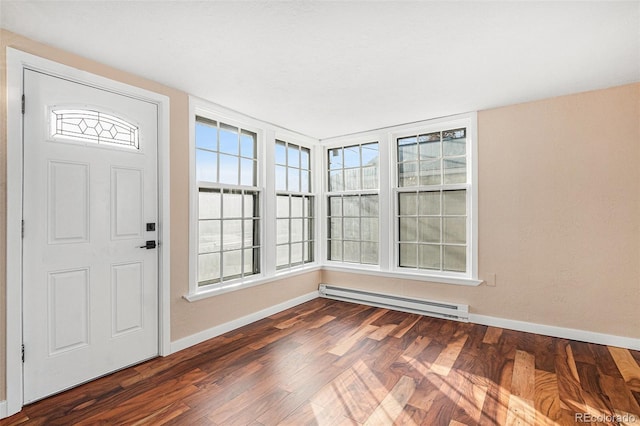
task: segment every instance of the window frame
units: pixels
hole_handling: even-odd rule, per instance
[[[189,291],[182,297],[188,301],[192,302],[234,291],[259,285],[321,269],[321,264],[318,260],[320,233],[317,221],[321,210],[316,202],[314,206],[314,261],[294,268],[277,270],[275,266],[275,253],[276,239],[275,226],[276,220],[275,201],[275,139],[286,140],[301,147],[310,149],[311,182],[319,182],[318,148],[316,139],[281,128],[196,97],[190,95],[189,100],[189,238]],[[202,287],[198,287],[198,221],[199,187],[196,178],[196,155],[195,134],[196,116],[237,127],[256,134],[256,186],[217,184],[218,188],[254,190],[259,194],[258,210],[260,223],[259,236],[260,257],[259,266],[259,273]],[[318,188],[313,188],[311,193],[317,200],[319,195]]]
[[[383,191],[381,168],[384,146],[379,134],[375,132],[363,132],[363,133],[342,138],[338,138],[330,143],[322,145],[322,192],[321,196],[322,212],[320,219],[322,230],[322,241],[321,254],[324,265],[339,267],[353,268],[367,270],[378,270],[383,259],[381,252],[382,237],[381,228],[381,192]],[[346,262],[342,260],[329,260],[329,199],[335,195],[342,198],[350,196],[361,196],[363,195],[378,195],[378,263],[362,263],[362,253],[360,256],[361,262]],[[332,149],[368,145],[368,144],[378,143],[378,181],[377,189],[344,189],[337,191],[329,191],[329,178],[330,168],[328,151]],[[365,241],[360,238],[358,242],[362,245]],[[362,175],[360,175],[361,185],[363,184]],[[362,163],[358,169],[363,170]],[[346,239],[342,238],[343,246]],[[357,217],[362,218],[362,213]],[[348,168],[342,167],[343,171]]]
[[[328,194],[328,178],[323,178],[322,211],[323,234],[322,239],[323,266],[325,270],[358,273],[393,278],[398,278],[437,283],[471,286],[479,286],[482,282],[478,277],[478,179],[477,156],[478,152],[477,133],[477,113],[473,112],[389,127],[342,137],[331,138],[321,141],[323,152],[323,170],[329,171],[327,152],[331,148],[356,144],[364,144],[368,141],[379,140],[379,265],[371,265],[350,263],[328,260],[327,250],[328,236],[327,210]],[[467,128],[467,184],[451,184],[451,186],[467,186],[467,269],[465,273],[398,267],[399,246],[397,242],[398,210],[397,152],[396,138],[426,133],[433,131],[454,129],[463,127]],[[418,187],[399,187],[411,191],[416,191]]]
[[[276,237],[273,242],[273,246],[276,253],[274,267],[277,273],[296,270],[317,262],[317,231],[318,226],[317,207],[316,173],[315,152],[314,148],[298,141],[295,137],[288,137],[285,135],[278,135],[283,137],[276,137],[273,145],[274,149],[274,158],[272,170],[272,174],[274,179],[274,198],[275,196],[274,226],[276,230]],[[303,239],[300,243],[304,246],[310,247],[310,260],[305,262],[304,255],[301,263],[292,263],[291,258],[291,248],[293,244],[298,244],[291,241],[291,202],[294,197],[298,197],[302,198],[303,210],[303,215],[299,218],[303,220]],[[299,163],[298,167],[289,166],[289,145],[296,147],[300,153],[304,150],[308,150],[309,160],[309,168],[306,169],[309,173],[308,191],[302,191],[299,185],[298,191],[289,190],[289,168],[294,168],[300,171],[304,170]],[[285,177],[286,185],[286,189],[279,189],[275,187],[276,181],[276,168],[283,165],[275,160],[275,152],[277,144],[284,144],[286,160],[284,165],[286,173]],[[278,243],[277,235],[278,219],[285,219],[289,219],[289,241],[286,243]],[[279,267],[277,260],[277,255],[278,247],[286,244],[289,246],[289,262],[288,266]],[[289,199],[289,216],[285,217],[278,217],[277,200],[278,196],[287,196]],[[304,221],[310,219],[311,227],[310,235],[305,235],[304,230],[305,230]],[[311,208],[307,217],[304,216],[305,208],[305,199],[310,200]],[[299,183],[303,182],[300,174],[299,176]]]

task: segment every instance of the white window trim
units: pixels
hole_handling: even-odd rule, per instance
[[[275,188],[275,140],[280,139],[310,149],[312,166],[317,169],[317,140],[251,117],[196,97],[190,95],[189,104],[189,292],[182,297],[191,302],[255,286],[317,270],[321,267],[318,261],[318,242],[319,234],[317,218],[320,211],[316,203],[314,212],[316,220],[315,232],[314,261],[303,265],[281,270],[275,270],[275,250],[276,242],[275,225],[276,221]],[[198,183],[196,177],[195,150],[195,131],[196,115],[257,133],[257,186],[245,189],[257,189],[260,193],[259,207],[260,221],[260,273],[198,288],[197,273],[198,249]],[[318,195],[316,170],[312,170],[312,195],[317,199]],[[215,187],[229,187],[222,184]]]
[[[469,113],[384,128],[367,132],[322,140],[323,171],[328,170],[327,150],[336,147],[345,146],[375,141],[379,141],[379,177],[380,181],[379,196],[380,210],[379,221],[380,230],[379,237],[379,265],[368,265],[327,260],[327,239],[328,233],[326,217],[326,205],[328,192],[326,172],[323,177],[323,193],[321,198],[323,211],[321,219],[323,223],[322,236],[320,242],[323,258],[322,264],[325,270],[354,273],[437,283],[471,286],[479,286],[483,281],[478,278],[478,220],[477,113]],[[469,149],[467,156],[467,169],[468,185],[469,217],[470,229],[467,229],[467,239],[469,246],[470,255],[467,261],[468,268],[466,273],[406,269],[397,266],[398,247],[395,243],[395,231],[397,210],[396,154],[395,143],[396,137],[418,133],[426,133],[444,127],[451,128],[466,127]]]

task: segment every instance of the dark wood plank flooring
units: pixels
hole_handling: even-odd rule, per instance
[[[158,358],[113,374],[25,407],[21,413],[0,421],[0,425],[32,424],[37,425],[153,424],[182,425],[422,425],[529,425],[584,424],[588,415],[599,424],[640,424],[640,352],[440,319],[324,299],[316,299],[164,358]]]

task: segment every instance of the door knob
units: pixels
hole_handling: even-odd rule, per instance
[[[154,240],[148,240],[145,245],[141,246],[138,247],[140,248],[151,249],[155,249],[156,247],[156,241]]]

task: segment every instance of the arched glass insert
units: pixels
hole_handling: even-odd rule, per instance
[[[133,124],[112,115],[94,110],[74,109],[60,109],[51,111],[51,136],[71,139],[76,141],[119,146],[129,148],[139,149],[139,128]]]

